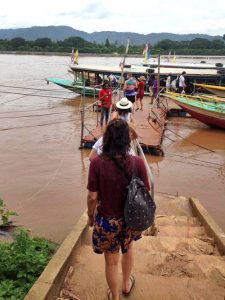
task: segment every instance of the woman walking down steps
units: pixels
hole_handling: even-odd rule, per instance
[[[145,231],[142,237],[138,242],[133,244],[132,250],[134,254],[135,262],[133,268],[132,274],[135,281],[129,299],[136,300],[158,300],[162,299],[169,300],[186,300],[201,299],[224,300],[224,295],[225,285],[224,281],[225,269],[225,234],[219,227],[197,199],[193,198],[178,197],[166,195],[156,195],[155,200],[157,207],[157,212],[155,226],[154,230],[149,230]],[[60,298],[66,298],[69,294],[74,296],[74,299],[85,300],[104,300],[108,299],[106,292],[108,288],[104,275],[105,265],[101,255],[97,255],[93,252],[91,244],[92,228],[82,233],[80,240],[73,252],[74,258],[67,264],[69,271],[64,283],[61,287]],[[119,273],[118,279],[122,282],[119,286],[120,300],[124,299],[122,279],[122,273]],[[31,297],[24,300],[44,300],[44,298],[35,298]],[[87,219],[86,213],[82,216],[84,227]],[[205,228],[211,228],[209,232],[214,238],[208,236],[206,232]],[[66,249],[68,249],[68,241],[66,241]],[[112,299],[110,292],[109,297]]]
[[[118,164],[124,169],[131,179],[132,175],[132,162],[131,157],[128,153],[130,146],[130,131],[127,122],[120,119],[117,119],[110,122],[103,137],[103,153],[92,160],[90,165],[88,181],[88,197],[87,201],[88,207],[88,225],[94,226],[92,239],[94,252],[100,254],[104,253],[105,261],[105,275],[109,288],[107,294],[109,300],[119,300],[118,272],[119,258],[119,251],[122,250],[122,270],[123,278],[122,291],[123,295],[128,296],[131,292],[135,283],[135,279],[132,274],[133,260],[132,241],[137,240],[141,238],[141,233],[126,227],[124,216],[125,195],[126,187],[129,182],[117,165]],[[145,184],[150,190],[146,169],[144,163],[140,157],[134,157],[136,163],[137,175]]]

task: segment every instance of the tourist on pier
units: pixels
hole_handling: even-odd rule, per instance
[[[134,231],[127,227],[124,218],[125,194],[127,186],[129,182],[121,168],[126,172],[128,177],[132,178],[132,161],[131,156],[127,153],[130,146],[130,135],[128,123],[120,119],[116,119],[109,122],[103,137],[103,153],[91,161],[89,171],[87,189],[88,189],[87,204],[88,224],[93,227],[92,243],[94,252],[98,254],[104,254],[105,262],[105,275],[109,287],[107,294],[109,300],[119,300],[120,290],[119,292],[118,275],[120,253],[120,249],[122,253],[122,292],[125,296],[129,296],[135,283],[135,279],[132,274],[133,262],[133,241],[137,240],[141,238],[141,232]],[[135,160],[137,176],[142,180],[148,189],[150,189],[147,173],[143,160],[139,157],[135,156]]]
[[[127,76],[128,78],[124,84],[124,95],[127,99],[133,103],[135,103],[136,94],[137,88],[138,87],[136,78],[130,73],[129,72]]]
[[[172,75],[173,74],[169,73],[166,79],[166,91],[171,91],[171,81]]]
[[[181,75],[179,77],[179,93],[180,93],[184,94],[185,92],[186,85],[185,80],[185,76],[186,72],[184,70]]]
[[[117,77],[115,75],[111,74],[107,76],[108,78],[110,87],[115,88],[117,86],[118,82]]]
[[[121,100],[116,103],[117,117],[119,119],[121,119],[127,122],[130,129],[130,136],[131,140],[137,139],[137,137],[138,137],[133,124],[132,125],[133,120],[131,117],[131,111],[132,103],[126,98],[122,98]],[[89,160],[91,161],[97,156],[102,154],[103,148],[103,137],[100,137],[95,143],[93,146],[91,151],[89,155]],[[135,153],[133,149],[129,147],[128,152],[129,154],[135,156]]]
[[[109,87],[109,83],[108,82],[104,82],[102,88],[99,93],[99,99],[101,102],[101,116],[100,123],[102,130],[103,128],[104,121],[105,119],[105,124],[109,123],[108,122],[110,111],[110,110],[112,103],[112,91]]]
[[[148,82],[150,94],[151,100],[150,99],[150,104],[152,104],[155,98],[156,100],[158,93],[158,81],[156,75],[152,74],[149,79]]]
[[[132,109],[133,105],[132,105],[131,101],[127,100],[129,99],[125,97],[116,103],[116,110],[118,114],[118,118],[120,118],[127,122],[131,122],[133,121],[131,113],[132,113]]]
[[[102,84],[102,80],[101,76],[97,73],[96,72],[95,79],[95,85],[98,86]]]
[[[173,80],[172,80],[171,84],[171,88],[172,92],[177,92],[177,91],[179,87],[179,75]]]
[[[143,76],[142,76],[137,80],[139,80],[138,85],[137,95],[136,100],[137,107],[136,110],[139,110],[138,100],[140,100],[140,108],[143,112],[143,100],[145,89],[146,78]]]

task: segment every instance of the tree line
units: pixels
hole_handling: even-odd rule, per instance
[[[48,52],[65,52],[70,53],[72,48],[79,50],[79,53],[108,54],[119,54],[121,55],[125,53],[125,45],[120,45],[116,42],[111,42],[107,39],[104,43],[89,42],[79,37],[71,37],[67,38],[62,41],[53,41],[48,38],[39,38],[33,41],[26,40],[20,37],[17,37],[10,40],[6,39],[0,39],[0,51],[13,51]],[[154,45],[150,46],[151,55],[162,54],[167,55],[170,51],[173,56],[174,51],[178,55],[225,55],[225,34],[222,39],[216,39],[211,41],[203,38],[196,38],[190,41],[174,41],[167,39],[161,41]],[[130,45],[129,50],[129,54],[141,55],[143,51],[144,45],[136,46],[138,45]]]

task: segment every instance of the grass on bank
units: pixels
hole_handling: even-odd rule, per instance
[[[25,296],[34,283],[40,275],[56,250],[56,245],[46,240],[39,238],[31,238],[26,230],[22,229],[15,234],[15,241],[12,243],[0,242],[0,300],[22,300]]]

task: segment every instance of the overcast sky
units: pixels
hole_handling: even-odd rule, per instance
[[[61,25],[67,25],[79,30],[88,32],[101,31],[117,31],[121,32],[126,31],[144,34],[155,32],[190,33],[206,33],[212,35],[221,35],[225,34],[225,0],[151,0],[134,1],[128,0],[94,0],[5,0],[1,0],[0,11],[0,29],[16,28],[36,26]]]

